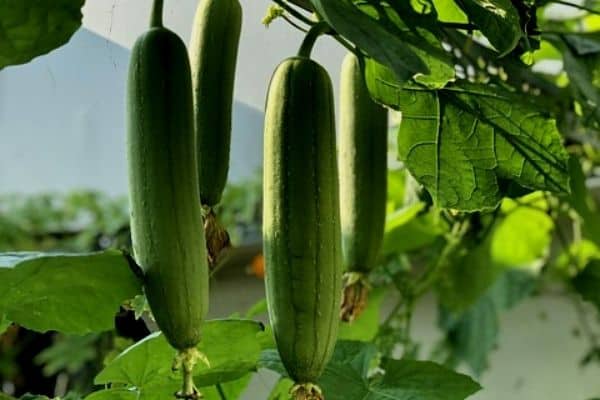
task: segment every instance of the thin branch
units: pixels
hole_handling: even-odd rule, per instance
[[[306,24],[310,26],[314,26],[317,22],[311,20],[291,6],[284,0],[274,0],[272,1],[281,7],[292,16]],[[339,43],[349,51],[357,54],[358,50],[351,43],[347,41],[338,34],[334,32],[331,36]],[[303,32],[307,32],[307,30],[300,27],[289,19],[284,15],[285,20],[296,28],[302,30]]]
[[[295,28],[305,33],[308,33],[308,30],[298,24],[293,20],[286,15],[285,14],[281,17],[285,20],[291,25]]]
[[[220,383],[217,383],[216,386],[216,388],[221,399],[222,400],[227,400],[227,397]]]
[[[335,33],[331,36],[339,43],[349,51],[357,55],[358,57],[359,53],[359,52],[357,48],[338,34],[336,33]]]
[[[291,15],[296,18],[308,25],[311,26],[315,25],[316,23],[317,22],[313,21],[301,13],[291,6],[284,0],[273,0],[273,1]]]
[[[290,2],[303,9],[309,12],[313,12],[314,11],[311,4],[310,4],[309,0],[289,0]]]
[[[468,231],[470,225],[467,220],[464,223],[458,224],[448,238],[448,241],[444,247],[442,252],[433,265],[429,267],[415,286],[413,293],[413,298],[416,299],[420,297],[428,291],[433,283],[437,280],[439,274],[447,264],[449,258],[456,250],[460,246],[462,239]]]

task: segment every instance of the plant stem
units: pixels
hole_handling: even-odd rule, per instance
[[[313,12],[314,11],[311,4],[310,4],[309,0],[289,0],[290,2],[303,9],[309,12]]]
[[[447,263],[449,258],[460,245],[462,239],[468,230],[470,224],[466,221],[456,225],[448,239],[440,255],[432,266],[428,268],[419,281],[415,286],[413,293],[413,298],[417,299],[427,292],[435,281],[437,280],[439,274]]]
[[[163,14],[163,10],[164,0],[154,0],[153,7],[151,13],[151,17],[150,26],[154,28],[157,27],[162,27],[163,25],[163,20],[162,16]]]
[[[358,56],[360,55],[358,49],[349,42],[336,33],[332,35],[334,39],[349,51],[353,53]]]
[[[308,30],[298,24],[293,20],[289,17],[285,15],[282,15],[282,18],[291,25],[295,28],[305,33],[309,32],[308,31]]]
[[[320,22],[311,27],[311,28],[304,39],[298,52],[298,57],[303,57],[310,58],[311,53],[315,43],[318,37],[330,30],[330,28],[328,24],[324,22]]]
[[[216,386],[216,388],[218,392],[221,399],[222,400],[227,400],[227,397],[220,383],[217,383]]]
[[[274,2],[295,18],[312,27],[318,23],[308,18],[304,15],[292,7],[284,0],[273,0]],[[354,46],[339,35],[339,34],[335,33],[332,35],[335,40],[348,50],[358,55],[357,50]],[[284,16],[287,22],[296,28],[302,31],[307,32],[307,31]]]
[[[311,20],[301,13],[292,7],[284,0],[273,0],[273,1],[291,15],[296,18],[308,25],[312,26],[316,24],[315,22]]]

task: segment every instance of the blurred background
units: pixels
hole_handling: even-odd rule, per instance
[[[69,44],[28,64],[4,69],[0,75],[0,251],[41,249],[83,251],[128,245],[126,188],[125,129],[125,84],[130,50],[136,37],[146,28],[151,2],[119,0],[88,0],[83,10],[84,22]],[[266,29],[260,22],[270,2],[266,0],[242,0],[244,15],[235,91],[230,180],[221,215],[232,234],[234,244],[249,251],[217,274],[212,284],[211,316],[222,317],[247,310],[264,296],[259,258],[254,257],[259,250],[263,106],[270,75],[280,61],[294,53],[303,35],[279,20]],[[543,400],[588,399],[600,393],[599,364],[580,365],[588,346],[579,332],[581,324],[575,309],[568,303],[546,294],[529,300],[502,315],[499,343],[490,360],[490,367],[479,379],[484,388],[473,400]],[[13,326],[0,339],[0,381],[5,392],[18,395],[26,391],[49,394],[60,393],[60,389],[79,385],[83,391],[102,364],[107,338],[100,334],[82,338],[35,334]],[[437,311],[433,298],[428,297],[417,306],[412,335],[422,344],[426,354],[443,335],[437,326]],[[171,0],[166,3],[165,24],[185,38],[189,38],[196,0]],[[344,50],[330,39],[318,42],[314,56],[329,70],[335,85]],[[118,341],[110,340],[122,348],[147,333],[144,324],[125,312],[117,318]],[[245,399],[266,399],[276,377],[267,371],[260,371],[246,392]]]

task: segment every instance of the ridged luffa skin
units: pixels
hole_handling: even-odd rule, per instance
[[[354,54],[349,53],[345,58],[342,67],[340,93],[340,145],[339,154],[341,217],[344,263],[346,270],[367,273],[374,267],[383,239],[385,220],[387,185],[387,138],[388,126],[386,109],[373,101],[367,89],[358,59]]]
[[[271,80],[266,107],[264,139],[264,200],[263,233],[266,268],[266,285],[270,319],[281,358],[288,373],[299,384],[314,383],[321,374],[333,351],[338,333],[342,269],[336,146],[332,85],[327,72],[316,62],[304,57],[295,57],[283,61],[277,68]]]
[[[208,271],[199,195],[195,136],[193,119],[191,75],[187,51],[184,44],[177,35],[163,27],[153,27],[138,39],[132,51],[127,90],[129,189],[131,209],[131,227],[135,260],[145,270],[145,293],[158,325],[171,345],[181,350],[193,347],[200,341],[202,323],[208,308]]]
[[[191,40],[189,48],[192,73],[194,104],[194,115],[198,138],[197,143],[200,196],[203,205],[213,207],[219,203],[227,180],[228,173],[231,135],[233,94],[237,56],[242,22],[242,9],[238,0],[200,0],[195,16]]]
[[[383,240],[385,226],[387,185],[387,138],[388,126],[386,109],[373,101],[367,88],[359,60],[356,55],[349,53],[344,60],[341,73],[340,100],[341,115],[340,120],[340,143],[339,154],[341,217],[343,260],[345,270],[342,306],[340,316],[343,321],[351,322],[359,316],[367,305],[369,286],[366,275],[376,266],[377,259]]]

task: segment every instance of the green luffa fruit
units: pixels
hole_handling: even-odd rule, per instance
[[[270,84],[266,107],[264,139],[264,203],[263,226],[264,252],[266,267],[266,288],[270,319],[281,359],[290,377],[295,380],[294,399],[322,398],[314,384],[322,372],[332,353],[338,333],[342,267],[339,210],[339,202],[333,96],[331,82],[327,73],[320,65],[306,57],[293,57],[282,62],[275,71]]]
[[[242,22],[242,9],[238,0],[201,0],[197,9],[189,48],[192,74],[194,103],[194,114],[197,133],[197,146],[200,194],[203,206],[213,207],[219,203],[227,180],[228,173],[231,135],[233,94],[237,56]]]
[[[131,210],[131,227],[135,260],[145,272],[145,293],[157,324],[170,344],[177,349],[182,350],[195,347],[201,337],[201,327],[208,308],[208,270],[199,196],[193,109],[191,74],[186,47],[178,35],[163,27],[160,19],[153,22],[153,27],[139,38],[133,47],[129,70],[127,94],[129,187]]]
[[[197,149],[200,198],[205,211],[204,222],[209,262],[212,267],[217,263],[221,251],[230,246],[229,234],[218,222],[213,209],[220,201],[226,184],[229,167],[231,136],[233,94],[237,56],[242,22],[242,9],[238,0],[201,0],[196,11],[189,49],[192,74],[195,124],[197,133]]]
[[[344,60],[342,67],[340,92],[341,100],[339,164],[340,178],[341,219],[343,258],[345,270],[344,282],[345,286],[341,312],[341,316],[344,321],[352,321],[359,315],[366,305],[368,286],[365,276],[375,267],[383,239],[385,224],[387,185],[387,135],[388,129],[387,110],[373,101],[366,86],[359,59],[350,52]]]

